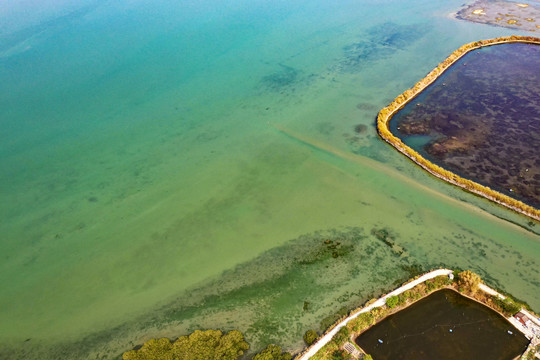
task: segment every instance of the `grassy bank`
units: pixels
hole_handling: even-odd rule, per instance
[[[351,320],[324,346],[310,359],[315,360],[329,360],[338,358],[349,359],[348,355],[342,351],[344,344],[349,342],[355,345],[354,339],[367,330],[390,315],[402,310],[427,296],[435,291],[445,288],[451,289],[471,299],[484,304],[505,317],[511,316],[518,312],[522,307],[528,308],[527,304],[523,304],[508,296],[503,300],[496,296],[487,294],[479,289],[479,284],[483,282],[478,275],[469,271],[463,271],[459,273],[455,272],[453,279],[445,275],[436,277],[425,281],[408,290],[406,290],[399,295],[388,297],[384,306],[376,307],[363,313]],[[352,311],[351,315],[359,312],[364,308],[376,301],[376,299],[372,299],[361,308]],[[407,281],[404,285],[418,278]],[[333,326],[327,331],[331,330]]]

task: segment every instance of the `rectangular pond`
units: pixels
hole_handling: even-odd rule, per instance
[[[504,317],[487,307],[461,295],[453,290],[444,289],[434,293],[403,310],[388,317],[363,333],[356,339],[356,343],[376,360],[397,359],[451,359],[474,360],[478,359],[491,360],[510,360],[523,353],[527,347],[529,341],[509,323]]]

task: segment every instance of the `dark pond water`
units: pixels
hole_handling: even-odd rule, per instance
[[[524,352],[528,344],[528,340],[500,315],[483,305],[469,299],[451,290],[443,289],[432,294],[409,307],[385,319],[362,334],[356,339],[356,343],[376,360],[399,359],[435,359],[444,360],[448,359],[473,360],[509,360]]]
[[[540,209],[540,46],[527,44],[502,44],[473,51],[463,57],[429,87],[394,116],[391,122],[391,130],[410,146],[432,161],[462,176],[493,188]]]

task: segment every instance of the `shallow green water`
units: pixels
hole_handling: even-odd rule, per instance
[[[235,1],[221,2],[85,2],[85,6],[67,1],[41,5],[34,13],[3,5],[0,47],[0,197],[0,285],[0,357],[54,359],[112,358],[153,336],[178,336],[194,328],[240,328],[255,350],[270,340],[296,352],[302,347],[301,335],[309,328],[323,329],[341,308],[351,308],[407,278],[414,271],[442,265],[474,269],[494,284],[540,309],[538,225],[429,177],[377,138],[373,124],[377,111],[434,67],[463,42],[509,34],[505,29],[465,23],[447,18],[461,3],[344,1],[337,4],[320,1]],[[387,229],[399,248],[391,249],[371,234],[373,229]],[[327,237],[347,246],[336,259],[322,244]],[[364,134],[353,131],[358,123],[368,126]]]

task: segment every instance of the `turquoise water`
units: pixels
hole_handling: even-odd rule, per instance
[[[195,328],[241,329],[255,351],[270,339],[292,351],[301,350],[303,332],[310,328],[323,329],[341,309],[350,309],[416,272],[441,264],[474,269],[495,285],[518,296],[539,310],[539,225],[427,176],[377,137],[373,123],[378,110],[419,79],[463,43],[508,34],[508,30],[454,20],[447,16],[462,4],[457,2],[343,1],[338,4],[324,1],[135,1],[120,3],[105,1],[70,2],[65,1],[0,5],[0,185],[0,285],[0,354],[2,358],[51,359],[112,358],[154,336],[179,336]],[[391,249],[371,234],[374,229],[387,229],[397,246]],[[323,243],[328,237],[344,248],[335,259]],[[368,129],[362,133],[354,132],[361,123]]]

